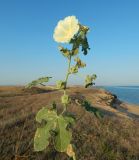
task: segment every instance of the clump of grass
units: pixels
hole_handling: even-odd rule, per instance
[[[84,113],[73,129],[74,135],[73,139],[75,144],[75,148],[77,153],[77,158],[80,160],[124,160],[122,159],[129,160],[135,160],[139,159],[139,152],[138,154],[139,146],[139,122],[134,122],[124,119],[111,118],[105,117],[102,119],[97,118],[96,116],[92,116],[92,113],[85,111],[85,115]],[[50,149],[52,146],[43,153],[41,152],[37,154],[33,152],[33,142],[34,132],[36,128],[34,121],[34,116],[30,117],[26,117],[22,123],[18,123],[12,124],[12,132],[10,132],[11,128],[10,126],[6,127],[1,130],[0,137],[1,142],[0,149],[1,160],[4,160],[15,156],[15,147],[18,141],[18,149],[17,156],[19,157],[26,156],[28,160],[41,160],[46,159],[52,160],[55,158],[58,160],[66,160],[67,158],[65,154],[58,153],[55,151]],[[78,107],[77,110],[79,114],[84,110],[80,107]],[[22,137],[19,142],[18,135],[22,133]],[[23,128],[24,125],[24,130]]]

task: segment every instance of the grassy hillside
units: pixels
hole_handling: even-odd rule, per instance
[[[77,121],[76,125],[72,128],[73,132],[73,141],[75,145],[75,149],[77,156],[78,160],[139,160],[139,126],[138,115],[131,113],[129,114],[125,108],[120,108],[121,102],[113,95],[103,90],[99,89],[84,89],[81,87],[74,87],[67,90],[71,96],[72,100],[71,106],[67,109],[77,117]],[[68,158],[65,154],[61,153],[57,153],[51,146],[43,152],[37,153],[33,152],[33,139],[37,124],[34,120],[36,114],[38,110],[44,106],[52,107],[50,106],[54,99],[59,105],[59,111],[61,108],[59,98],[62,93],[62,91],[50,90],[43,88],[24,89],[24,87],[0,87],[0,160],[58,160],[68,160]],[[94,107],[103,112],[104,116],[103,118],[97,118],[93,113],[86,111],[83,105],[82,105],[84,101],[88,101],[91,103],[91,107]]]

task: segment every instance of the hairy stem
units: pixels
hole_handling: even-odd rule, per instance
[[[70,73],[69,70],[70,72],[71,60],[71,54],[68,60],[68,67],[66,76],[65,81],[64,96],[66,94],[67,84]],[[64,113],[67,109],[67,105],[64,105],[64,108],[61,114],[65,114]]]
[[[71,55],[68,60],[68,68],[65,80],[66,85],[64,90],[66,90],[67,86],[67,84],[68,78],[70,73],[69,73],[71,62]]]

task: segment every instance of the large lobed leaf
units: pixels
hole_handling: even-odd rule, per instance
[[[52,131],[53,130],[56,134],[56,136],[52,138],[54,138],[54,145],[56,150],[60,152],[66,152],[67,148],[70,143],[72,136],[71,132],[68,130],[67,129],[68,124],[73,124],[74,120],[73,118],[68,116],[58,115],[57,114],[55,110],[50,110],[46,108],[42,108],[37,114],[36,119],[36,121],[40,123],[44,120],[47,122],[44,127],[38,128],[37,128],[34,139],[34,150],[37,151],[41,151],[45,149],[49,144],[49,139],[51,136],[50,131]]]
[[[49,110],[48,108],[44,107],[40,110],[39,111],[36,116],[36,121],[40,123],[43,121],[41,120],[44,120],[48,122],[53,121],[57,118],[57,112],[56,114],[55,110]]]

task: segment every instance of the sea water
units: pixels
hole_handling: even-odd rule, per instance
[[[139,105],[139,86],[104,86],[100,88],[103,88],[112,93],[116,95],[117,95],[118,99],[120,99],[120,100],[131,104],[135,104]]]

